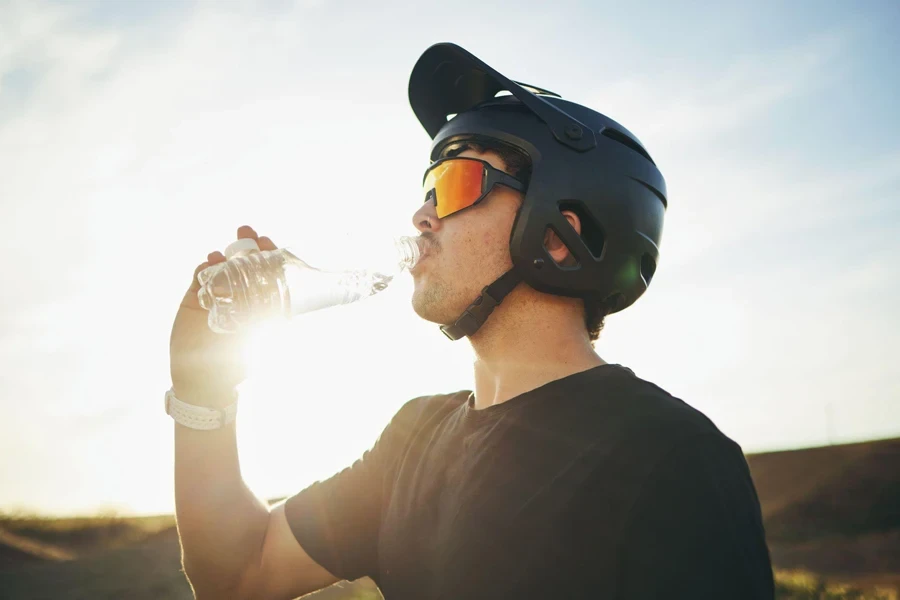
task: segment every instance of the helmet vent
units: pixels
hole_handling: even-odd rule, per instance
[[[600,132],[602,135],[629,147],[630,148],[643,156],[655,166],[657,166],[645,149],[638,143],[629,136],[618,130],[607,127]]]
[[[548,225],[545,230],[544,241],[543,245],[544,249],[557,266],[564,270],[576,269],[581,265],[569,246],[565,244],[555,227]],[[569,250],[569,254],[563,259],[558,261],[550,255],[550,249],[548,245],[551,239],[551,231],[555,234],[558,242],[564,246]]]
[[[656,267],[656,262],[649,253],[644,253],[641,258],[641,275],[648,286],[655,273]]]
[[[561,213],[564,211],[572,211],[578,218],[581,225],[581,232],[580,236],[590,252],[595,259],[600,259],[605,245],[605,236],[599,224],[580,202],[572,200],[561,201],[558,206]]]

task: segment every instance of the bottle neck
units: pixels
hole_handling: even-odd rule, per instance
[[[397,250],[399,262],[399,266],[401,270],[408,270],[414,267],[421,257],[421,249],[417,238],[410,236],[402,236],[395,239],[395,247]]]

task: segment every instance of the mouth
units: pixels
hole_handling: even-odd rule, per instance
[[[420,265],[433,254],[430,248],[426,247],[421,251],[420,256],[414,267],[410,269],[410,273],[414,273],[418,270]]]
[[[423,261],[425,261],[428,256],[426,253],[422,253],[419,258],[415,265],[410,269],[410,273],[414,273],[418,271],[419,268]]]
[[[423,260],[433,254],[435,249],[433,243],[425,238],[421,237],[417,240],[420,252],[420,257],[419,261]]]

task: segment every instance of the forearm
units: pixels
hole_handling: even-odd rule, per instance
[[[221,429],[210,431],[199,431],[175,424],[175,488],[176,514],[185,571],[198,598],[231,597],[251,562],[257,559],[264,540],[269,518],[268,506],[251,492],[241,478],[234,423]]]

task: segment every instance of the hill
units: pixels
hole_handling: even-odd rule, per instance
[[[751,455],[747,457],[760,500],[773,562],[781,568],[801,568],[816,572],[888,581],[900,586],[900,438],[862,443]]]
[[[900,438],[863,443],[751,455],[747,458],[763,509],[769,539],[778,541],[807,540],[828,536],[852,536],[900,529]]]

